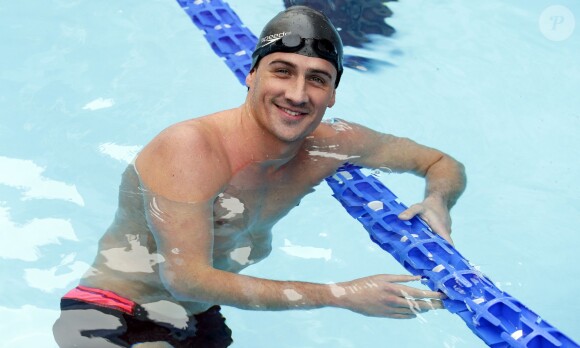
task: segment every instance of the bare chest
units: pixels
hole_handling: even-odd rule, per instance
[[[216,228],[223,229],[223,231],[215,231],[218,233],[222,232],[227,234],[227,227],[231,227],[244,230],[270,227],[283,217],[293,208],[298,205],[301,199],[307,194],[312,191],[312,188],[305,185],[282,185],[278,186],[270,186],[262,188],[244,190],[231,187],[227,190],[219,195],[214,204],[214,224]]]
[[[299,177],[287,177],[286,180],[279,180],[248,186],[231,185],[222,193],[217,198],[214,203],[214,266],[221,268],[220,265],[233,271],[257,262],[269,255],[272,248],[271,244],[272,240],[271,229],[276,223],[298,205],[303,197],[313,191],[313,182],[309,180],[303,180]]]

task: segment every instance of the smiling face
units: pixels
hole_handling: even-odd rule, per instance
[[[249,90],[246,103],[250,113],[262,128],[280,140],[287,143],[301,140],[314,131],[321,121],[327,107],[332,107],[335,102],[335,89],[336,69],[331,63],[323,59],[303,56],[299,54],[278,52],[267,55],[263,58],[255,69],[251,71],[246,80]]]

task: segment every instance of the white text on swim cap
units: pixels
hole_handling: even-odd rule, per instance
[[[263,45],[261,47],[268,45],[278,40],[287,35],[291,34],[291,32],[283,32],[281,33],[280,33],[269,35],[261,39],[261,43],[263,43]]]

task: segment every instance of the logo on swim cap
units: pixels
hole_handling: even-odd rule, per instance
[[[282,38],[287,35],[291,34],[291,32],[284,32],[280,33],[269,35],[261,39],[260,42],[261,44],[259,48],[266,46]]]

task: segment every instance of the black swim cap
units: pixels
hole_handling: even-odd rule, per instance
[[[300,54],[305,56],[322,58],[333,64],[337,71],[335,87],[337,87],[343,71],[343,47],[341,39],[336,29],[327,17],[322,13],[306,6],[292,6],[281,12],[268,22],[262,31],[255,50],[252,55],[252,69],[256,66],[260,59],[271,53],[278,52],[288,52]]]

